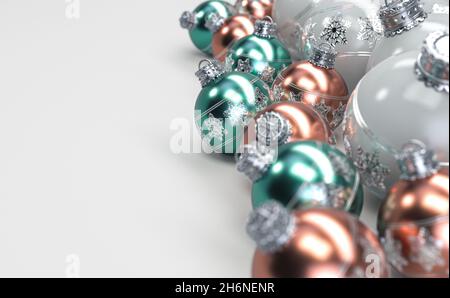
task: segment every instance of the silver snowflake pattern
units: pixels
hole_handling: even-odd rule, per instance
[[[357,39],[363,41],[367,41],[370,47],[374,46],[378,40],[382,38],[382,34],[381,25],[377,20],[376,18],[359,18],[358,21],[360,26],[360,30],[357,36]]]
[[[261,72],[260,76],[261,80],[270,85],[272,84],[274,80],[275,68],[274,68],[270,66],[266,66],[262,72]]]
[[[357,156],[355,161],[355,165],[359,171],[366,187],[375,187],[385,191],[386,189],[385,181],[387,176],[390,174],[390,170],[386,166],[382,165],[379,159],[379,153],[377,152],[373,153],[373,154],[365,152],[362,147],[358,147],[356,154]]]
[[[434,4],[432,8],[432,13],[437,14],[444,14],[449,15],[449,6],[443,6],[439,4]]]
[[[211,142],[214,139],[222,139],[223,136],[227,135],[227,132],[225,128],[222,120],[214,117],[211,113],[208,118],[204,121],[203,128],[203,132],[204,132],[203,136],[207,142]]]
[[[398,271],[402,271],[404,267],[406,267],[409,263],[407,259],[403,256],[403,248],[402,243],[396,240],[393,235],[392,232],[387,232],[386,237],[383,241],[384,247],[386,254],[387,257],[392,266],[398,270]]]
[[[322,32],[320,37],[334,47],[338,44],[347,44],[348,42],[347,35],[347,31],[350,27],[352,23],[347,20],[345,20],[342,16],[338,15],[338,16],[326,18],[324,22],[324,28]]]
[[[343,121],[345,114],[346,109],[346,105],[341,102],[339,107],[333,111],[333,118],[330,124],[330,125],[332,129],[336,129]]]
[[[238,65],[237,66],[236,71],[241,72],[247,73],[251,72],[252,68],[251,66],[250,59],[249,58],[245,59],[240,58],[238,61]]]
[[[435,267],[441,267],[446,265],[445,261],[442,257],[442,250],[444,243],[435,239],[430,233],[428,229],[423,228],[419,231],[419,235],[415,237],[411,236],[409,240],[412,249],[411,256],[411,261],[415,263],[420,265],[426,272],[431,273]]]
[[[278,85],[273,88],[273,95],[274,99],[276,102],[280,102],[283,98],[285,94],[285,92],[283,88],[279,85]]]
[[[355,174],[355,170],[352,165],[350,161],[345,157],[333,151],[328,152],[328,156],[337,174],[343,178],[348,184],[352,184],[354,180]]]
[[[328,116],[332,109],[324,102],[326,101],[322,101],[319,103],[315,103],[313,107],[315,111],[319,113],[323,118],[326,121],[328,121]]]
[[[269,103],[269,98],[257,87],[255,90],[256,109],[257,109],[258,112],[264,109]]]
[[[224,115],[226,119],[230,123],[234,126],[246,126],[248,123],[249,117],[249,113],[246,107],[243,103],[239,103],[241,104],[231,104],[225,112]]]

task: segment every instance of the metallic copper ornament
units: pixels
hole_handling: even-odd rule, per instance
[[[293,64],[283,71],[274,82],[273,87],[275,100],[284,101],[300,101],[310,105],[324,117],[329,123],[331,128],[334,129],[342,122],[349,96],[349,92],[344,79],[335,69],[329,68],[319,67],[308,61],[302,61]]]
[[[382,247],[376,235],[357,219],[342,211],[323,209],[310,209],[293,213],[294,221],[294,230],[290,236],[290,240],[279,249],[274,252],[257,251],[254,258],[252,276],[256,278],[350,278],[357,277],[366,278],[389,277],[388,267]],[[282,222],[277,222],[278,226]]]
[[[246,15],[236,15],[224,21],[223,25],[218,31],[214,33],[212,41],[212,48],[213,56],[218,60],[222,62],[225,60],[229,47],[236,41],[246,36],[253,34],[254,30],[254,21],[250,16]]]
[[[265,109],[257,114],[255,121],[246,128],[244,145],[257,141],[261,141],[260,138],[267,139],[270,134],[270,141],[276,144],[266,144],[267,146],[274,145],[280,145],[293,142],[311,140],[319,141],[328,144],[333,135],[328,125],[316,111],[309,106],[298,102],[281,102],[269,106]],[[287,131],[282,131],[285,126]],[[281,123],[285,121],[287,123]]]
[[[394,268],[401,273],[409,277],[448,277],[449,259],[449,177],[446,169],[430,177],[413,181],[402,180],[393,187],[386,201],[381,209],[379,217],[379,233],[385,240],[386,252]]]
[[[272,16],[272,14],[273,0],[240,0],[237,4],[238,8],[239,8],[244,12],[258,19],[261,19],[267,16]]]

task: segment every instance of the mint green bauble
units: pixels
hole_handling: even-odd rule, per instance
[[[211,14],[215,14],[226,19],[232,16],[234,12],[234,8],[227,2],[218,0],[212,0],[201,3],[193,12],[185,11],[180,18],[180,24],[182,28],[189,30],[190,37],[193,43],[198,49],[207,54],[212,54],[212,50],[211,45],[213,34],[206,26],[206,22]]]
[[[265,203],[274,200],[289,208],[300,209],[317,207],[334,208],[350,212],[359,216],[362,211],[364,200],[363,188],[360,182],[359,175],[351,161],[350,162],[344,154],[334,147],[323,143],[312,141],[302,141],[281,146],[278,151],[277,158],[266,166],[261,166],[263,159],[256,162],[254,156],[249,158],[247,153],[247,161],[246,168],[243,172],[251,173],[254,181],[252,192],[252,199],[254,208],[258,208]],[[258,166],[252,169],[248,166],[253,164]],[[263,170],[258,173],[259,168]]]
[[[288,51],[282,43],[275,37],[276,25],[269,19],[265,19],[256,21],[254,34],[243,38],[237,41],[230,49],[227,58],[229,63],[232,63],[233,69],[243,72],[249,72],[260,77],[268,84],[272,84],[279,72],[292,63],[291,57]]]
[[[228,154],[235,154],[240,146],[242,140],[245,127],[250,120],[254,117],[256,113],[269,105],[271,101],[270,92],[268,85],[258,78],[248,73],[234,72],[225,73],[218,63],[208,61],[197,73],[203,87],[197,99],[195,106],[195,116],[196,124],[201,132],[203,144],[212,152]]]

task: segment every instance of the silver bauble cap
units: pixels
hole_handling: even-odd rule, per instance
[[[261,115],[256,121],[256,126],[257,138],[258,142],[270,147],[276,145],[282,145],[287,143],[289,139],[292,135],[292,126],[290,122],[285,118],[277,112],[270,111]]]
[[[188,30],[192,30],[195,26],[196,22],[196,18],[194,13],[189,11],[184,11],[186,12],[183,12],[179,20],[180,24],[181,27]]]
[[[338,54],[330,44],[324,43],[320,44],[316,44],[312,43],[312,48],[310,53],[309,62],[319,67],[327,69],[330,69],[334,68],[336,59]]]
[[[256,181],[260,179],[267,171],[274,160],[274,153],[267,147],[263,146],[259,146],[255,144],[244,146],[242,152],[237,155],[237,168],[238,172],[245,174],[252,182]]]
[[[422,4],[421,0],[385,0],[385,5],[380,8],[379,15],[384,31],[385,37],[393,37],[404,32],[412,29],[425,20],[428,16]]]
[[[207,18],[205,25],[205,27],[209,30],[214,33],[218,31],[224,24],[225,22],[225,18],[216,13],[211,13]]]
[[[397,155],[397,160],[400,168],[401,174],[401,179],[404,180],[412,181],[420,179],[424,179],[431,176],[435,174],[439,171],[440,165],[435,154],[432,150],[428,150],[425,145],[421,142],[416,140],[412,140],[403,146],[401,153]]]
[[[271,201],[258,208],[250,215],[247,226],[247,233],[256,243],[259,249],[265,252],[273,253],[277,251],[290,241],[295,231],[295,217],[283,206],[275,201]]]
[[[255,24],[255,28],[254,35],[265,38],[273,38],[276,34],[277,28],[277,24],[273,22],[273,18],[267,16],[262,19],[256,21]]]
[[[198,78],[203,88],[204,87],[205,87],[212,82],[215,81],[220,78],[225,74],[225,71],[222,65],[218,62],[214,60],[208,60],[206,59],[199,62],[199,69],[195,74]]]
[[[420,55],[416,64],[416,72],[420,80],[424,81],[426,85],[432,87],[440,92],[445,92],[449,93],[449,34],[444,32],[434,32],[429,35],[425,41]]]

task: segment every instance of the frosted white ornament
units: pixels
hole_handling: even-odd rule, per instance
[[[449,38],[448,33],[435,32],[426,39],[422,51],[411,51],[388,59],[378,65],[362,79],[352,96],[345,116],[344,133],[344,142],[348,156],[353,159],[360,172],[365,185],[378,195],[383,196],[399,178],[400,174],[397,164],[396,157],[401,151],[402,146],[410,140],[415,139],[424,142],[428,148],[432,148],[437,154],[439,162],[448,163],[449,157],[449,57],[448,50]]]
[[[370,70],[381,62],[392,56],[398,55],[408,51],[420,49],[423,40],[431,33],[437,31],[447,31],[449,24],[449,16],[444,12],[448,11],[448,0],[446,6],[438,1],[406,0],[386,0],[386,4],[380,8],[379,14],[384,33],[384,37],[378,41],[376,46],[369,60],[367,70]]]
[[[274,6],[274,17],[279,26],[279,37],[288,48],[293,56],[300,61],[308,58],[311,42],[329,42],[339,54],[336,60],[336,68],[345,79],[350,91],[354,89],[359,81],[365,74],[368,60],[377,41],[381,36],[380,25],[377,19],[377,13],[379,6],[379,0],[276,0]]]

